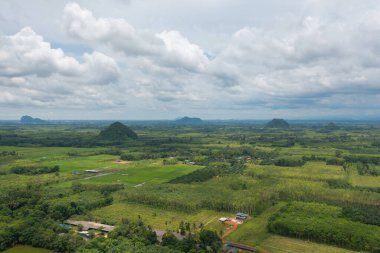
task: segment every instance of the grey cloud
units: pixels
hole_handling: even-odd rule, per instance
[[[119,75],[119,69],[116,62],[111,58],[98,52],[94,52],[90,54],[85,53],[83,57],[84,62],[82,63],[72,57],[66,56],[62,49],[55,49],[51,47],[50,43],[44,41],[43,36],[36,34],[31,28],[26,27],[16,34],[9,36],[4,36],[0,37],[0,74],[1,76],[10,78],[10,84],[23,78],[34,75],[41,78],[46,78],[52,75],[59,75],[64,78],[80,80],[89,83],[103,84],[113,82],[117,80]]]
[[[124,19],[110,18],[96,18],[91,11],[80,7],[77,3],[70,3],[66,5],[64,12],[66,28],[67,32],[72,36],[85,41],[108,45],[117,51],[123,52],[128,56],[151,56],[154,61],[155,57],[161,64],[165,63],[168,67],[177,68],[183,68],[192,71],[200,71],[204,70],[208,62],[208,58],[199,46],[190,42],[177,31],[165,31],[155,34],[137,30]]]
[[[168,115],[173,111],[222,115],[226,112],[229,117],[249,115],[257,110],[264,115],[272,115],[278,112],[308,116],[312,113],[359,113],[376,114],[380,106],[380,3],[375,1],[338,0],[326,1],[316,0],[266,1],[262,2],[236,0],[179,2],[174,0],[152,1],[131,1],[123,10],[121,1],[114,1],[112,5],[85,0],[78,0],[78,4],[59,0],[59,12],[63,12],[64,20],[54,20],[62,23],[62,31],[48,31],[49,37],[39,35],[29,27],[13,35],[1,36],[0,40],[0,104],[29,105],[41,108],[45,106],[83,109],[106,108],[108,113],[113,110],[124,116],[123,109],[129,112],[139,110],[135,115],[145,115],[149,116]],[[56,35],[60,43],[51,45],[48,41]],[[80,45],[84,49],[70,50],[70,45]],[[40,33],[43,22],[31,21],[38,25]],[[10,31],[0,24],[3,33]],[[39,5],[44,2],[35,0]],[[198,16],[194,21],[195,12]],[[108,86],[99,84],[113,84]]]

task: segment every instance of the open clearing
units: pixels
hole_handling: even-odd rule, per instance
[[[271,253],[328,253],[353,253],[358,251],[353,251],[332,246],[305,241],[281,236],[272,235],[262,243],[261,247],[266,249]]]
[[[169,210],[164,210],[144,205],[128,203],[118,203],[95,210],[90,213],[90,216],[101,222],[108,221],[104,223],[120,223],[123,217],[133,220],[137,220],[139,215],[144,222],[144,223],[153,227],[154,228],[164,230],[168,229],[173,230],[177,230],[181,221],[188,222],[192,225],[196,223],[197,227],[201,222],[207,229],[214,229],[219,231],[225,228],[218,220],[221,217],[229,215],[227,213],[204,210],[194,213],[188,213]]]
[[[279,210],[279,209],[285,205],[285,203],[280,203],[274,206],[269,209],[264,213],[256,217],[252,218],[246,222],[238,226],[238,229],[225,238],[225,239],[229,241],[242,243],[248,245],[254,246],[258,245],[269,236],[267,229],[268,220],[272,214]]]
[[[18,245],[20,246],[16,246],[5,251],[3,252],[6,253],[53,253],[53,251],[45,249],[32,247],[33,246],[24,246]]]

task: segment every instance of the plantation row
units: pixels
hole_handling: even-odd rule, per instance
[[[211,166],[197,170],[188,174],[174,179],[169,182],[171,183],[186,183],[199,182],[203,182],[215,177],[231,175],[238,174],[242,174],[245,168],[244,164],[240,163],[236,163],[232,165],[225,164],[217,166]]]
[[[330,244],[334,244],[338,246],[358,250],[364,250],[374,252],[380,252],[380,227],[351,221],[344,218],[341,218],[343,215],[340,209],[335,207],[324,204],[295,202],[290,204],[283,208],[277,213],[271,217],[268,225],[269,231],[278,234]]]

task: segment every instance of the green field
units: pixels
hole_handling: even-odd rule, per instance
[[[53,251],[45,249],[28,246],[16,246],[12,248],[5,251],[3,252],[6,253],[52,253]]]
[[[353,251],[332,246],[305,241],[281,236],[272,235],[262,243],[260,246],[271,253],[322,253],[320,252],[327,253],[353,253],[358,251]]]
[[[259,124],[215,123],[198,126],[182,126],[158,123],[145,123],[132,126],[140,138],[113,142],[99,140],[97,136],[103,125],[0,126],[0,185],[1,215],[0,245],[9,252],[50,252],[24,246],[19,246],[9,249],[16,242],[21,245],[36,245],[60,251],[67,245],[74,247],[100,247],[99,241],[93,244],[83,242],[73,234],[60,229],[59,224],[68,219],[95,221],[122,227],[126,221],[146,224],[154,229],[178,231],[181,223],[188,224],[192,233],[198,234],[202,229],[214,231],[220,236],[229,227],[219,222],[220,217],[233,217],[238,212],[250,213],[250,218],[224,239],[230,241],[259,247],[265,252],[318,252],[337,253],[354,252],[344,248],[344,240],[350,243],[350,249],[373,251],[379,242],[358,243],[360,238],[380,226],[379,208],[380,204],[380,126],[358,125],[342,125],[338,131],[327,131],[322,125],[297,125],[289,129],[267,129]],[[311,222],[292,223],[298,215],[288,216],[282,213],[290,203],[307,206],[328,205],[331,209],[339,210],[339,218],[329,217],[321,211],[317,213],[306,209],[299,212]],[[329,241],[328,231],[334,230],[327,225],[336,222],[349,225],[353,233],[359,238],[356,242],[346,232],[336,241]],[[60,171],[37,171],[42,168],[52,168],[57,165]],[[314,232],[305,236],[305,231],[315,231],[326,236],[321,239]],[[125,160],[128,164],[115,164],[115,160]],[[96,174],[85,172],[90,169],[101,170]],[[282,231],[280,225],[288,226],[289,231]],[[275,231],[271,225],[274,221],[278,223]],[[313,230],[306,229],[309,224],[314,224]],[[135,243],[130,237],[126,243]]]
[[[218,220],[221,217],[228,216],[232,214],[208,210],[204,210],[194,213],[187,213],[169,210],[165,210],[154,208],[144,205],[128,203],[118,203],[92,211],[88,216],[100,221],[105,221],[116,224],[120,223],[123,218],[134,220],[137,220],[139,215],[146,224],[158,229],[164,230],[168,229],[173,231],[177,230],[181,221],[193,224],[198,228],[201,223],[207,228],[214,229],[218,231],[224,228]]]
[[[95,175],[83,172],[80,176],[75,179],[75,182],[79,182],[85,184],[110,184],[119,183],[134,186],[142,184],[155,184],[164,183],[179,176],[184,175],[200,168],[200,166],[183,164],[167,165],[163,165],[161,160],[150,160],[135,162],[128,164],[123,165],[111,163],[116,159],[111,159],[106,161],[102,160],[97,162],[100,156],[90,157],[94,164],[108,165],[110,167],[90,167],[89,163],[79,171],[92,168],[100,168],[102,174]],[[58,187],[70,187],[73,181],[69,180],[56,185]],[[71,161],[67,161],[68,166],[74,166],[75,163]]]
[[[242,243],[248,245],[261,245],[262,242],[270,236],[270,235],[267,229],[268,221],[271,215],[272,215],[282,207],[283,207],[285,203],[280,203],[268,209],[265,213],[251,219],[239,226],[237,230],[230,234],[226,239],[230,241]]]

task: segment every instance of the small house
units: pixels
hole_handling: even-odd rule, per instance
[[[242,213],[240,212],[236,214],[236,219],[239,220],[245,220],[250,216],[248,214]]]
[[[222,223],[223,223],[229,220],[228,218],[224,217],[223,217],[218,220]]]
[[[90,170],[85,170],[85,172],[90,173],[94,173],[95,174],[101,172],[99,169],[88,169]]]

